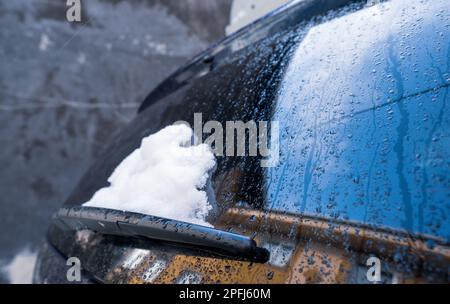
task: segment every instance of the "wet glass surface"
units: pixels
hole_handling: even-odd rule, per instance
[[[450,137],[449,93],[450,77],[450,8],[447,1],[392,1],[361,10],[312,27],[297,47],[284,77],[272,119],[280,121],[281,137],[281,161],[279,166],[269,169],[267,175],[268,207],[298,213],[318,214],[435,235],[450,239],[449,203],[450,195],[449,165]]]

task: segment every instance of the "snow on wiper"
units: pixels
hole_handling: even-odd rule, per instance
[[[213,209],[210,200],[214,199],[212,194],[208,195],[205,191],[215,164],[215,157],[207,144],[191,145],[193,138],[193,130],[185,125],[180,124],[167,127],[142,139],[141,146],[128,155],[115,169],[108,179],[109,186],[99,189],[90,200],[81,206],[63,207],[54,216],[54,223],[63,229],[78,230],[88,229],[99,233],[111,235],[139,237],[188,245],[225,255],[234,256],[265,262],[268,258],[267,250],[256,246],[256,242],[249,237],[216,229],[206,221],[207,214]]]
[[[215,165],[215,156],[207,144],[191,145],[193,134],[192,129],[185,125],[179,124],[165,127],[159,131],[142,139],[141,146],[128,155],[115,169],[108,179],[109,186],[99,189],[84,206],[106,208],[152,215],[193,223],[205,226],[211,226],[206,220],[207,215],[213,208],[205,190],[211,173]]]
[[[238,234],[220,230],[210,227],[149,215],[103,208],[77,206],[75,207],[63,207],[55,214],[53,220],[56,225],[62,229],[67,230],[81,230],[88,229],[100,233],[111,235],[140,237],[189,245],[194,246],[199,249],[203,249],[221,254],[240,257],[253,260],[259,262],[265,262],[269,259],[269,254],[267,250],[263,248],[257,247],[256,242],[249,237]]]

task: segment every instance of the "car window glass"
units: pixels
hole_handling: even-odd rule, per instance
[[[281,158],[280,165],[269,169],[266,176],[267,194],[267,208],[299,213],[315,214],[441,236],[448,240],[450,235],[449,209],[450,183],[448,178],[450,145],[449,87],[450,81],[450,8],[447,1],[392,1],[379,4],[312,26],[296,48],[283,79],[272,119],[280,122],[280,135]]]

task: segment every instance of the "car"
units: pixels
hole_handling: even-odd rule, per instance
[[[251,240],[268,254],[264,258],[216,250],[190,241],[178,242],[176,233],[170,240],[158,236],[159,230],[150,237],[142,238],[137,234],[119,235],[117,225],[110,229],[95,228],[95,219],[110,219],[110,214],[98,215],[85,230],[65,229],[53,222],[38,258],[34,279],[35,283],[52,282],[69,283],[67,259],[75,256],[82,269],[81,282],[124,283],[398,283],[449,282],[450,258],[450,162],[450,96],[450,8],[446,0],[420,1],[391,1],[306,0],[290,2],[238,31],[200,54],[164,81],[145,98],[135,119],[116,137],[100,159],[91,166],[62,207],[62,217],[70,218],[75,229],[83,217],[81,204],[88,201],[97,190],[108,185],[107,179],[122,160],[140,145],[142,139],[180,120],[194,125],[195,115],[201,113],[202,122],[212,121],[224,126],[230,121],[251,122],[270,122],[271,148],[277,148],[275,162],[262,167],[261,162],[267,155],[253,153],[244,147],[245,155],[218,155],[216,167],[210,178],[216,209],[208,218],[214,229],[204,233],[209,236],[215,233]],[[209,137],[207,133],[199,133],[202,141]],[[196,234],[202,227],[192,226]]]

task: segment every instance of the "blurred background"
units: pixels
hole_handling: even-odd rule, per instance
[[[99,156],[112,136],[133,118],[140,103],[157,84],[192,57],[210,45],[288,0],[81,0],[81,22],[68,22],[66,18],[66,0],[0,0],[0,224],[0,283],[31,283],[32,272],[40,243],[44,238],[52,214],[64,201],[93,160]]]
[[[61,205],[91,162],[98,157],[112,135],[132,119],[145,96],[161,81],[190,58],[224,36],[229,19],[231,0],[122,0],[82,0],[81,22],[69,23],[66,19],[66,0],[0,0],[0,224],[0,283],[31,281],[31,273],[40,243],[44,237],[52,213]]]

